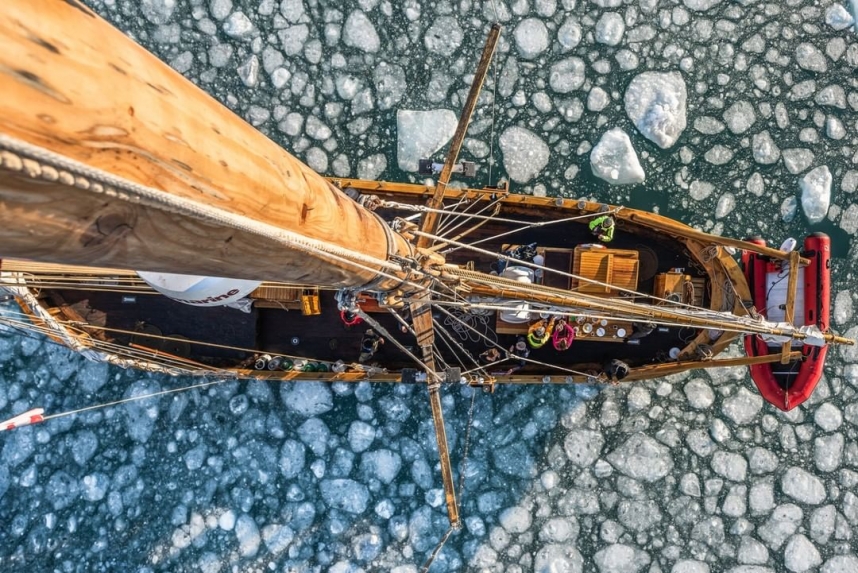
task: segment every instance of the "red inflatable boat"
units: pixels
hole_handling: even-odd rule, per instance
[[[783,364],[779,362],[750,366],[751,376],[763,397],[778,408],[787,411],[804,402],[812,393],[822,375],[828,346],[812,346],[794,342],[794,350],[801,349],[802,359]],[[826,234],[817,232],[805,238],[802,256],[810,260],[810,264],[799,271],[793,321],[796,326],[814,325],[824,332],[828,330],[830,310],[830,239]],[[772,322],[784,322],[789,268],[782,266],[781,261],[773,261],[768,257],[745,251],[742,255],[743,268],[756,307],[760,313]],[[758,356],[781,353],[781,343],[767,343],[760,335],[746,335],[744,341],[747,356]],[[764,246],[766,240],[754,238],[749,241]]]

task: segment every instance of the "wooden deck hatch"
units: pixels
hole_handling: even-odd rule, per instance
[[[604,283],[603,285],[572,279],[570,287],[578,292],[608,297],[618,295],[622,289],[636,290],[638,285],[639,259],[639,251],[632,250],[612,249],[589,245],[578,245],[574,251],[572,273],[579,276]]]

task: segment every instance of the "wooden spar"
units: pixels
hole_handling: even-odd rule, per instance
[[[787,291],[787,296],[785,306],[785,323],[794,324],[794,312],[795,302],[798,280],[798,275],[801,270],[798,263],[800,255],[798,251],[793,250],[789,254],[789,273]],[[789,358],[792,341],[787,341],[782,344],[780,359],[781,364],[787,364],[791,360]]]
[[[797,331],[789,332],[779,328],[764,329],[760,328],[750,329],[747,324],[739,325],[726,325],[715,320],[684,314],[679,318],[675,312],[666,311],[657,306],[634,305],[625,300],[623,308],[611,307],[612,302],[609,298],[602,302],[571,291],[561,291],[539,285],[527,285],[527,290],[513,287],[503,288],[503,279],[492,275],[483,275],[483,279],[494,283],[499,286],[494,286],[468,281],[468,275],[474,276],[483,274],[471,271],[465,272],[458,272],[447,267],[451,271],[461,276],[468,289],[469,295],[535,302],[559,306],[572,306],[605,312],[623,312],[625,316],[643,321],[654,320],[674,322],[681,318],[685,325],[692,328],[722,329],[728,326],[736,326],[741,332],[756,332],[790,337],[799,340],[806,338],[806,334]],[[828,342],[843,344],[850,344],[849,340],[830,333],[823,333],[822,337]]]
[[[753,252],[780,260],[788,260],[790,256],[788,252],[732,238],[712,235],[692,228],[688,226],[663,217],[657,217],[641,212],[633,212],[627,216],[623,217],[623,210],[613,217],[625,218],[636,223],[649,227],[655,227],[674,235],[699,241],[705,244],[713,244],[733,247],[739,249]],[[810,265],[810,260],[806,258],[799,258],[800,266]]]
[[[453,528],[460,528],[460,521],[445,426],[441,404],[439,383],[437,379],[434,352],[434,326],[432,322],[431,303],[422,301],[411,303],[410,308],[413,325],[424,363],[428,367],[427,380],[430,405],[439,453],[442,477],[449,520]],[[501,29],[500,24],[495,23],[491,27],[477,70],[459,120],[445,163],[428,206],[437,210],[442,206],[446,188],[466,134],[468,126],[498,41]],[[421,229],[428,233],[434,233],[438,220],[438,212],[427,212],[422,220]],[[431,240],[424,235],[419,237],[416,244],[419,250],[431,246]]]
[[[190,203],[198,204],[332,246],[344,252],[356,252],[373,261],[386,261],[391,254],[407,257],[413,252],[407,241],[385,229],[385,224],[147,51],[141,48],[77,1],[7,0],[0,11],[0,134]],[[78,180],[69,185],[56,178],[57,169],[49,166],[36,177],[24,175],[40,165],[32,160],[16,173],[7,166],[22,162],[7,150],[0,173],[0,255],[39,260],[168,272],[271,280],[308,285],[360,287],[378,279],[377,264],[363,270],[329,257],[291,250],[263,235],[157,209],[122,197],[95,193]],[[387,279],[376,285],[379,290],[396,287],[398,281]]]
[[[442,170],[437,181],[433,196],[427,205],[435,210],[441,208],[447,185],[468,129],[472,115],[478,99],[501,33],[501,26],[497,23],[492,23],[474,78],[464,105]],[[438,212],[426,212],[420,227],[423,232],[434,234],[438,223]],[[422,235],[417,242],[418,248],[425,248],[431,245],[431,239]]]
[[[766,355],[747,357],[748,356],[716,359],[708,359],[688,361],[675,361],[656,364],[650,364],[630,369],[629,375],[624,378],[621,383],[633,382],[652,379],[679,373],[690,370],[723,367],[746,366],[771,363],[781,360],[779,353]],[[542,375],[512,375],[510,376],[499,376],[491,381],[491,385],[546,385],[546,377]],[[569,376],[552,376],[550,383],[554,384],[581,383],[592,383],[593,376],[571,375]],[[790,360],[801,360],[801,352],[795,351],[790,353]],[[478,381],[473,381],[472,386],[480,386]]]

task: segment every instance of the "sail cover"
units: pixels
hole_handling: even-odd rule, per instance
[[[138,271],[137,274],[150,286],[157,291],[172,299],[185,304],[208,307],[228,305],[237,301],[248,295],[260,285],[260,281],[190,275]]]

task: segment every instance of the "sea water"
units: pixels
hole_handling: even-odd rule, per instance
[[[809,1],[634,0],[380,1],[99,0],[90,6],[320,173],[420,182],[417,159],[441,159],[464,100],[489,22],[499,19],[505,31],[462,152],[480,166],[472,187],[507,181],[516,193],[596,199],[660,212],[710,232],[738,237],[759,234],[774,244],[818,230],[833,236],[833,328],[855,338],[858,326],[854,317],[858,170],[858,86],[854,78],[858,55],[851,4]],[[858,350],[832,350],[824,378],[809,402],[786,414],[762,402],[744,368],[723,368],[619,387],[504,387],[489,396],[458,385],[441,390],[463,522],[437,557],[431,571],[693,572],[858,571]],[[0,570],[7,571],[245,571],[418,572],[448,527],[435,440],[425,389],[414,386],[228,383],[100,410],[0,434]],[[2,329],[0,333],[0,419],[40,406],[52,413],[192,384],[199,380],[142,374],[88,362],[45,340]]]

